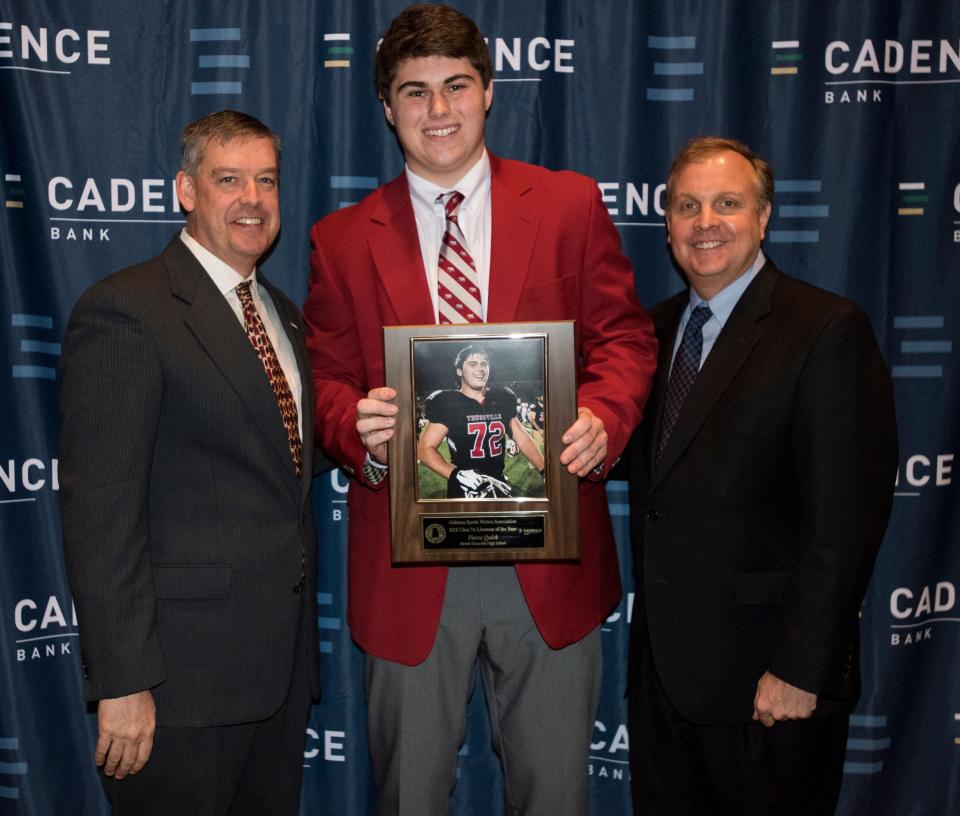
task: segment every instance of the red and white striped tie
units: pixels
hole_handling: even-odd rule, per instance
[[[437,201],[443,203],[446,215],[446,227],[442,240],[439,256],[438,281],[438,323],[445,324],[483,322],[479,278],[473,259],[467,250],[463,233],[458,222],[456,212],[464,197],[460,192],[452,192],[438,196]]]

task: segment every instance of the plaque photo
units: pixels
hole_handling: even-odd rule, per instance
[[[384,327],[386,384],[397,391],[398,416],[395,435],[389,443],[392,557],[395,564],[538,560],[576,561],[579,557],[578,479],[560,464],[561,435],[577,418],[572,321],[532,324],[478,324]]]

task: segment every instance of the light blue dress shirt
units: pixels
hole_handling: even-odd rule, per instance
[[[704,323],[702,332],[703,336],[703,345],[700,362],[701,369],[726,322],[740,298],[767,261],[761,249],[756,259],[747,271],[710,299],[705,301],[690,286],[689,291],[689,301],[683,312],[676,335],[671,360],[671,364],[676,355],[684,330],[692,312],[700,303],[707,303],[713,315]]]

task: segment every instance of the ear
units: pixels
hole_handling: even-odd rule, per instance
[[[765,236],[765,232],[771,213],[772,207],[771,203],[768,202],[759,215],[760,229],[760,239],[763,240]]]
[[[490,110],[492,104],[493,94],[493,88],[494,84],[492,78],[491,78],[484,92],[485,108],[485,112]]]
[[[190,213],[194,209],[195,203],[195,188],[193,178],[181,169],[176,176],[176,188],[181,207],[185,212]]]
[[[670,227],[671,220],[669,214],[665,216],[665,220],[667,232],[667,241],[668,245],[671,244]]]
[[[395,127],[395,123],[393,114],[389,104],[386,98],[381,98],[382,103],[385,117],[387,121],[391,126]]]

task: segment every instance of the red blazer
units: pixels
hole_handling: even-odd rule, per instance
[[[382,326],[435,323],[405,173],[353,206],[330,214],[312,227],[312,270],[309,296],[304,308],[317,397],[317,439],[329,456],[357,479],[349,491],[348,621],[353,638],[367,653],[412,666],[424,661],[433,646],[442,607],[447,567],[391,567],[388,490],[366,484],[361,471],[366,452],[355,429],[357,400],[385,383]],[[657,346],[650,321],[635,296],[631,263],[620,251],[618,234],[602,204],[595,181],[571,172],[556,172],[491,156],[492,235],[488,319],[492,322],[574,319],[578,362],[578,402],[603,419],[609,437],[607,467],[620,455],[639,420],[655,367]],[[516,570],[531,613],[544,640],[555,649],[576,642],[602,621],[621,597],[617,560],[603,484],[600,480],[580,483],[582,559],[578,564],[517,564]]]

